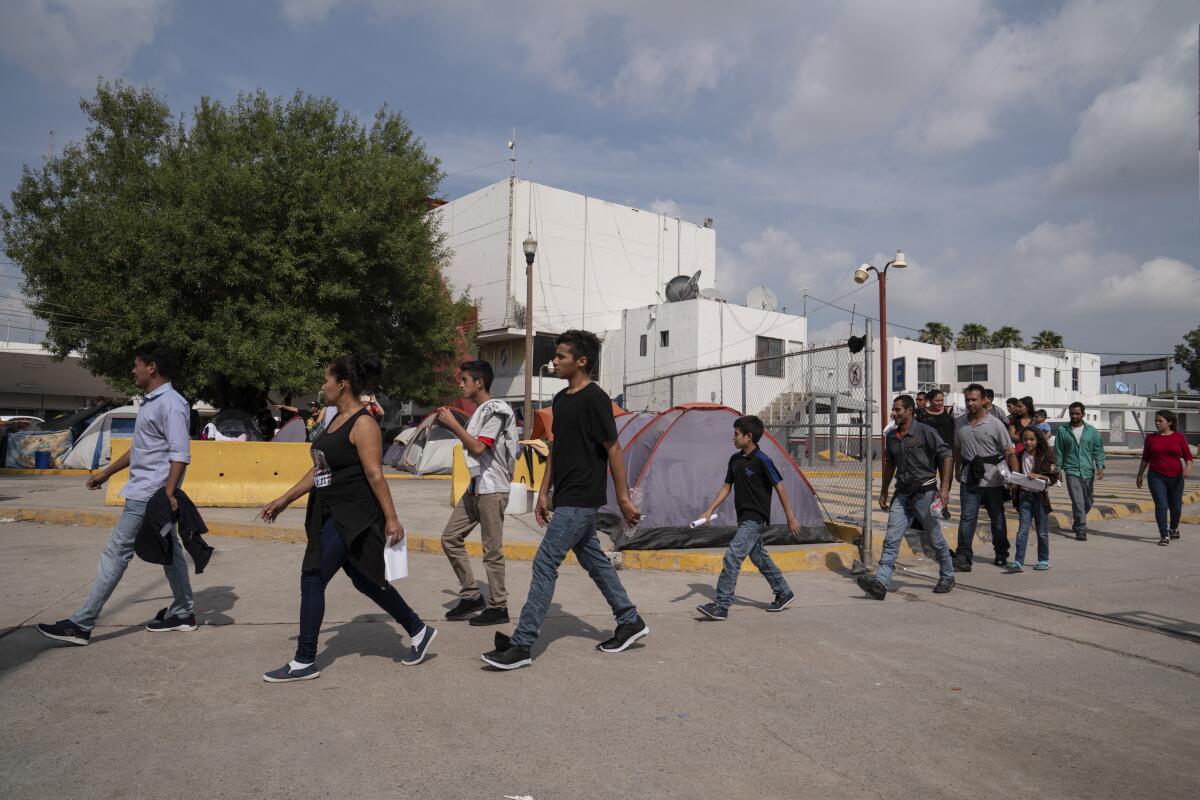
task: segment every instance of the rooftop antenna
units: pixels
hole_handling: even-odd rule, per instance
[[[514,126],[512,137],[507,143],[507,146],[510,151],[511,172],[510,177],[515,180],[517,165],[517,130]]]

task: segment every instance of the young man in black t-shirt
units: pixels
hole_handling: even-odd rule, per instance
[[[729,460],[725,481],[716,498],[702,517],[709,519],[733,490],[738,525],[737,530],[725,554],[723,568],[717,583],[717,594],[714,602],[698,606],[697,610],[710,619],[723,620],[727,618],[742,561],[748,556],[768,582],[775,596],[767,611],[780,612],[794,600],[794,595],[776,564],[770,557],[762,543],[763,530],[770,523],[772,491],[778,494],[790,530],[794,535],[799,533],[800,527],[791,510],[781,475],[771,460],[757,445],[765,430],[760,417],[751,415],[738,418],[734,424],[734,444],[737,450]]]
[[[553,402],[552,448],[538,497],[535,515],[540,525],[548,527],[533,562],[531,586],[517,626],[511,637],[496,633],[494,650],[480,656],[484,662],[497,669],[510,670],[531,665],[530,652],[553,596],[559,567],[571,551],[606,598],[618,623],[613,637],[596,646],[601,652],[619,653],[650,633],[595,536],[595,520],[598,509],[607,502],[606,470],[611,470],[621,512],[627,524],[636,525],[641,516],[629,495],[623,455],[617,438],[611,400],[601,388],[592,382],[590,373],[600,354],[598,337],[587,331],[571,330],[558,336],[554,361],[556,376],[567,380],[568,388],[557,394]],[[549,491],[554,488],[554,514],[549,513]]]

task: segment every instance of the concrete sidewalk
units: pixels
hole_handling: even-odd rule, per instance
[[[1200,784],[1200,644],[968,591],[933,596],[926,581],[900,576],[885,603],[866,599],[849,579],[827,572],[791,573],[797,604],[780,615],[761,611],[771,594],[760,576],[744,576],[728,623],[699,622],[692,607],[713,597],[713,578],[651,571],[625,572],[622,579],[653,632],[641,645],[611,657],[593,650],[614,624],[602,598],[580,568],[566,565],[531,668],[507,675],[484,670],[477,654],[491,647],[492,631],[438,621],[455,599],[452,573],[442,556],[413,554],[411,577],[396,584],[416,610],[441,629],[431,659],[415,669],[398,665],[404,643],[401,631],[339,575],[330,586],[316,681],[280,686],[264,684],[258,675],[290,658],[297,626],[299,545],[214,536],[217,556],[194,584],[201,627],[196,633],[149,634],[142,627],[169,599],[160,568],[132,563],[86,649],[57,645],[29,626],[68,615],[86,595],[107,530],[15,523],[0,524],[0,687],[7,715],[0,731],[0,796],[13,798],[214,797],[641,798],[919,797],[924,798],[1170,798],[1194,796]],[[1186,526],[1181,541],[1158,548],[1144,518],[1104,522],[1085,544],[1054,535],[1049,572],[1012,575],[985,565],[962,577],[965,583],[1188,631],[1200,632],[1200,526]],[[507,575],[514,616],[529,585],[529,564],[512,562]],[[929,562],[909,562],[916,572],[929,572]]]

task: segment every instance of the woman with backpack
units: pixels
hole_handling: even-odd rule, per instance
[[[1012,486],[1013,498],[1019,514],[1019,525],[1013,560],[1007,564],[1007,569],[1014,573],[1022,571],[1030,529],[1036,525],[1037,549],[1037,561],[1033,569],[1041,571],[1049,569],[1049,513],[1051,509],[1048,492],[1049,487],[1057,482],[1059,477],[1055,459],[1044,434],[1035,426],[1025,427],[1021,434],[1021,451],[1019,459],[1022,474],[1027,478],[1046,480],[1045,487],[1040,491]]]

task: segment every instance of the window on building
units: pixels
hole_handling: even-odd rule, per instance
[[[1034,377],[1039,379],[1042,375],[1042,368],[1034,366]]]
[[[1024,382],[1026,379],[1026,366],[1022,364],[1018,364],[1018,376],[1017,378],[1018,382]]]
[[[936,383],[936,362],[932,359],[917,358],[919,389],[920,388],[932,384]]]
[[[648,336],[645,334],[641,334],[639,342],[639,355],[644,358],[648,353]]]
[[[1054,381],[1053,383],[1055,388],[1061,388],[1061,371],[1056,369],[1054,372]]]
[[[669,331],[660,331],[660,347],[669,347]]]
[[[899,392],[906,390],[906,359],[902,357],[892,359],[892,391]]]
[[[787,352],[789,353],[798,352],[804,349],[804,344],[802,341],[790,340],[787,343]]]
[[[783,349],[783,340],[769,337],[757,336],[756,341],[756,359],[768,359],[756,362],[756,375],[760,376],[780,378],[784,377],[784,361],[782,357]]]
[[[972,364],[968,365],[958,365],[957,370],[957,381],[963,383],[980,382],[984,382],[988,380],[988,368],[986,364]]]
[[[1072,368],[1072,390],[1078,393],[1079,389],[1079,368]]]

